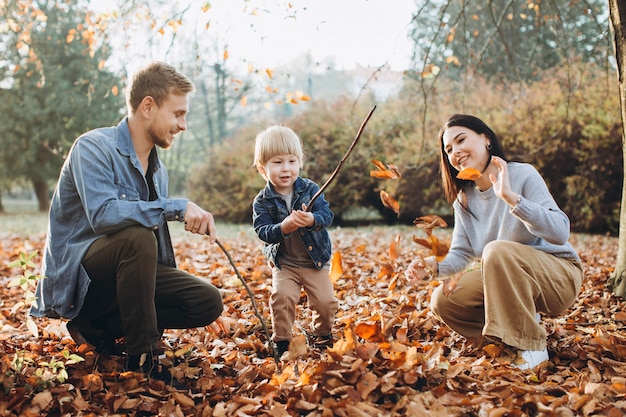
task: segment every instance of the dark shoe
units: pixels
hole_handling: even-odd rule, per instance
[[[281,358],[285,352],[287,352],[289,348],[289,345],[290,341],[288,340],[282,340],[275,343],[275,348],[277,352],[278,358]]]
[[[330,347],[334,344],[334,339],[332,335],[333,334],[319,335],[308,334],[307,337],[310,348],[324,349]]]
[[[146,353],[139,355],[129,355],[126,370],[145,374],[146,377],[161,381],[168,385],[169,385],[178,390],[187,390],[188,388],[173,377],[171,373],[160,361],[160,356],[157,356],[150,353]]]
[[[66,325],[69,334],[77,345],[88,344],[94,346],[97,353],[112,355],[123,355],[124,348],[122,344],[118,344],[116,339],[112,335],[108,334],[103,331],[99,331],[95,329],[86,329],[86,326],[70,321]]]

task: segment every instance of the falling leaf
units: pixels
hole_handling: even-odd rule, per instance
[[[247,96],[242,96],[240,100],[240,103],[242,107],[246,107],[247,101]]]
[[[343,273],[341,254],[339,251],[333,253],[331,260],[331,264],[329,276],[332,283],[335,284],[340,277]]]
[[[431,232],[427,235],[427,239],[424,239],[413,236],[413,241],[418,244],[427,248],[431,250],[430,251],[431,255],[435,256],[438,262],[442,261],[448,253],[449,247],[448,243],[443,243]]]
[[[270,79],[273,79],[273,73],[272,69],[268,68],[267,67],[265,71],[267,75]]]
[[[446,222],[438,215],[430,214],[431,215],[422,216],[417,218],[412,222],[419,228],[429,229],[438,228],[444,228],[448,226]]]
[[[74,39],[77,32],[76,29],[70,29],[67,34],[66,37],[66,43],[71,43]]]
[[[446,38],[446,42],[449,43],[453,41],[455,36],[456,28],[452,27]]]
[[[370,171],[370,176],[381,179],[398,179],[402,177],[396,165],[390,164],[385,165],[381,161],[377,160],[370,161],[379,169]]]
[[[113,95],[116,96],[120,93],[119,92],[118,86],[114,85],[115,86],[112,86],[111,90]]]
[[[380,198],[384,206],[392,210],[399,216],[400,207],[398,202],[385,191],[381,189],[380,194]]]
[[[225,49],[223,53],[223,57],[225,61],[226,60],[229,58],[229,53],[227,49]]]
[[[397,234],[395,238],[393,240],[390,245],[390,259],[395,260],[399,257],[400,247],[401,234]]]
[[[478,170],[474,168],[469,167],[463,169],[458,173],[456,177],[459,179],[463,180],[467,180],[474,181],[481,177],[483,175]]]

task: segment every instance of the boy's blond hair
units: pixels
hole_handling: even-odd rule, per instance
[[[301,141],[297,134],[291,129],[285,126],[276,125],[268,128],[257,135],[255,141],[255,147],[254,164],[261,175],[264,175],[264,167],[271,158],[281,155],[294,155],[298,158],[301,168],[303,164],[304,158]]]

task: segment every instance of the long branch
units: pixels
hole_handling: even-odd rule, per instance
[[[363,121],[351,145],[331,175],[313,197],[307,206],[305,211],[309,211],[313,205],[315,201],[324,191],[336,176],[351,153],[355,147],[363,131],[371,116],[376,108],[374,105]]]

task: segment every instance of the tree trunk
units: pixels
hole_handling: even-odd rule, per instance
[[[626,132],[624,128],[626,117],[626,4],[626,0],[609,0],[610,18],[610,25],[612,30],[614,50],[616,59],[618,74],[622,126],[622,149],[624,157],[624,171],[626,174]],[[609,288],[618,296],[625,297],[626,293],[626,175],[622,187],[618,250],[614,273],[609,277],[608,284]]]
[[[49,208],[50,203],[49,194],[49,188],[46,181],[38,179],[33,179],[32,181],[34,189],[38,202],[38,210],[42,212],[47,212]]]

